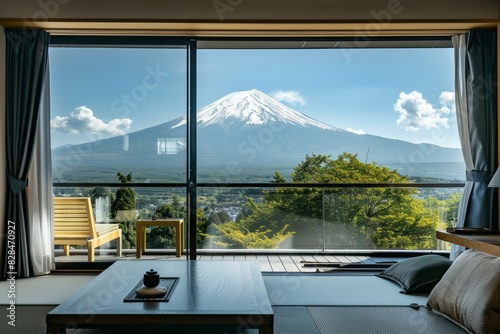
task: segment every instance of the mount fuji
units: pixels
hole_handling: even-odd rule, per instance
[[[318,121],[292,109],[258,90],[254,89],[247,91],[240,91],[231,93],[212,103],[204,107],[197,112],[197,122],[199,127],[202,128],[213,125],[217,125],[224,128],[253,126],[256,125],[261,126],[274,122],[305,127],[315,127],[328,130],[342,130]],[[186,117],[184,116],[181,122],[173,127],[181,126],[186,124]]]
[[[376,162],[381,165],[413,163],[456,163],[464,161],[460,150],[429,144],[416,144],[367,134],[359,135],[324,123],[307,116],[285,105],[260,91],[254,90],[233,92],[197,111],[197,161],[199,173],[216,171],[220,173],[245,175],[254,170],[266,170],[271,177],[275,170],[292,168],[305,158],[306,154],[327,154],[335,158],[344,152],[356,154],[361,161]],[[54,168],[96,170],[111,169],[115,171],[163,169],[182,168],[186,162],[185,145],[187,117],[183,116],[171,121],[125,135],[96,141],[91,143],[63,147],[53,150],[53,158]],[[68,161],[78,161],[68,167]]]

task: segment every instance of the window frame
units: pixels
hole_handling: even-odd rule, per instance
[[[154,36],[103,36],[55,35],[51,37],[50,47],[115,47],[162,48],[166,46],[187,47],[187,107],[186,168],[186,181],[181,183],[133,183],[131,187],[185,187],[188,206],[187,224],[188,228],[187,257],[193,260],[197,258],[196,235],[196,216],[198,187],[209,188],[222,186],[218,183],[197,182],[198,167],[197,162],[197,126],[196,121],[197,101],[197,51],[205,49],[255,49],[266,48],[271,49],[308,48],[350,48],[354,47],[367,48],[451,48],[451,36],[398,36],[394,37],[386,36],[376,37],[358,36],[321,38],[311,37],[306,38],[278,37],[262,37],[258,38],[250,37],[241,38],[221,37],[202,37],[198,38],[188,37]],[[317,184],[304,184],[300,186],[321,187],[414,187],[431,188],[437,185],[433,183],[387,184]],[[98,186],[119,187],[121,183],[54,183],[54,187],[93,187]],[[231,182],[223,187],[268,187],[269,183],[251,183]],[[464,187],[464,182],[443,183],[443,187]],[[272,186],[285,187],[294,187],[298,185],[286,183]]]

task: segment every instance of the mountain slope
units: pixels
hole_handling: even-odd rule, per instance
[[[239,126],[266,125],[270,122],[275,122],[306,127],[314,127],[331,130],[344,131],[313,119],[288,107],[280,102],[257,90],[253,89],[248,91],[240,91],[231,93],[216,101],[204,107],[197,112],[197,123],[200,128],[215,125],[226,127],[237,124]],[[182,119],[175,127],[181,126],[187,124],[185,115]]]
[[[199,110],[197,114],[197,159],[199,172],[208,174],[215,170],[219,173],[244,175],[257,170],[266,170],[272,175],[275,169],[290,169],[305,158],[306,154],[326,154],[335,157],[345,152],[356,154],[361,161],[383,164],[443,163],[463,161],[461,151],[429,144],[417,144],[370,135],[360,135],[337,128],[313,119],[290,108],[261,92],[256,90],[251,90],[232,93]],[[116,171],[158,169],[174,169],[183,171],[186,159],[185,149],[186,127],[186,117],[181,117],[162,124],[128,134],[81,145],[74,145],[53,150],[53,160],[56,168],[67,168],[71,170],[78,168],[89,170],[107,169]]]

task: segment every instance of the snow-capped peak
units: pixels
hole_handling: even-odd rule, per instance
[[[282,122],[306,127],[311,126],[329,130],[341,130],[311,118],[289,107],[256,89],[246,91],[239,91],[231,93],[212,103],[198,110],[197,115],[197,123],[201,127],[217,124],[221,125],[238,121],[245,126],[266,124],[268,122]],[[184,116],[181,122],[173,127],[181,126],[186,123],[186,119]]]

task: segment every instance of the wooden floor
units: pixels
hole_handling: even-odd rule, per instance
[[[372,257],[360,255],[347,255],[349,256],[322,254],[324,255],[310,254],[268,254],[264,255],[248,254],[204,254],[196,256],[198,260],[220,260],[224,261],[241,260],[254,260],[258,261],[262,272],[314,272],[327,270],[341,264],[357,263],[364,264],[368,264],[391,263],[399,261],[404,258],[376,257]],[[57,268],[57,263],[74,263],[77,268],[79,263],[88,261],[86,253],[66,256],[56,253],[55,259]],[[119,259],[114,254],[106,255],[100,255],[96,254],[96,262],[106,262],[120,260],[136,260],[135,253],[125,254]],[[187,260],[186,255],[179,258],[174,255],[158,255],[146,254],[140,259],[149,260],[165,260],[170,261]]]

